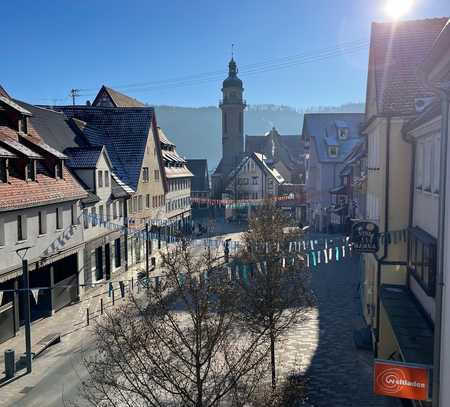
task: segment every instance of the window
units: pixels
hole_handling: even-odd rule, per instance
[[[103,223],[104,221],[104,209],[103,205],[100,205],[99,208],[99,223]]]
[[[95,253],[95,259],[96,263],[95,268],[95,276],[97,281],[103,279],[103,250],[102,246],[96,248]]]
[[[123,211],[125,203],[125,201],[120,201],[118,202],[119,210],[119,217],[123,217]]]
[[[154,170],[154,175],[155,181],[159,181],[159,170]]]
[[[103,187],[103,171],[99,170],[98,173],[97,181],[98,183],[98,188]]]
[[[439,193],[440,184],[440,137],[436,137],[434,141],[434,145],[435,155],[432,164],[434,167],[433,171],[432,188],[432,192],[437,193]]]
[[[138,210],[140,213],[143,209],[143,199],[142,195],[139,195],[138,198]]]
[[[408,266],[409,270],[415,279],[429,296],[435,296],[436,278],[436,240],[425,232],[418,228],[413,228],[409,235],[409,241],[410,257]]]
[[[78,224],[78,207],[76,203],[73,203],[71,207],[71,225],[74,226]]]
[[[57,207],[55,210],[56,229],[56,230],[60,230],[63,229],[63,212],[62,208]]]
[[[58,161],[55,165],[54,169],[55,173],[55,178],[60,179],[64,178],[63,177],[63,164],[62,160],[58,160]]]
[[[423,143],[418,143],[417,145],[416,158],[416,188],[421,189],[423,184],[423,178],[424,156],[424,147]]]
[[[330,157],[337,157],[338,153],[338,147],[336,146],[329,146],[328,149],[328,153]]]
[[[111,204],[107,204],[106,207],[106,220],[109,221],[111,220]]]
[[[97,218],[96,209],[94,205],[91,209],[91,219],[92,225],[93,227],[97,225],[98,221],[97,223]]]
[[[423,182],[423,189],[427,191],[431,191],[431,171],[432,150],[431,146],[432,147],[430,142],[426,142],[424,145],[424,158],[423,165],[424,163]]]
[[[18,215],[17,218],[17,240],[19,241],[23,241],[27,239],[27,219],[26,215]]]
[[[0,158],[0,183],[5,183],[8,181],[7,176],[7,159],[4,159]]]
[[[239,178],[239,184],[242,185],[248,185],[249,183],[249,179],[247,178]]]
[[[113,203],[113,219],[117,219],[117,205],[121,203],[116,201],[114,202]]]
[[[121,266],[121,245],[120,238],[117,238],[115,241],[114,245],[115,247],[115,254],[114,256],[115,268],[117,268]]]
[[[348,136],[348,129],[346,128],[339,128],[338,131],[338,138],[341,140],[346,140]]]
[[[143,182],[149,182],[149,169],[148,167],[144,167],[143,170]]]
[[[258,178],[259,177],[255,176],[253,177],[252,178],[252,184],[254,185],[258,185]]]
[[[110,178],[109,171],[104,171],[104,176],[105,180],[104,180],[105,182],[104,183],[105,187],[109,187],[110,185]]]
[[[137,196],[134,196],[133,199],[132,208],[133,212],[136,212],[137,210]]]
[[[19,132],[26,134],[28,129],[27,117],[21,117],[19,120]]]
[[[28,160],[26,164],[26,180],[34,181],[36,173],[35,162],[34,160]]]
[[[43,235],[47,233],[47,215],[45,211],[43,210],[38,212],[38,227],[39,235]]]
[[[88,209],[83,209],[83,220],[84,228],[87,229],[89,228],[89,218]]]

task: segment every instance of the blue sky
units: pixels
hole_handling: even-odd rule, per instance
[[[217,105],[220,96],[221,80],[225,77],[232,43],[236,44],[235,55],[245,87],[245,97],[250,104],[269,103],[302,107],[364,101],[368,53],[366,43],[369,39],[371,21],[386,21],[383,9],[386,0],[99,0],[2,0],[0,32],[2,42],[0,82],[12,96],[33,103],[69,103],[67,96],[71,88],[82,88],[80,103],[92,98],[102,84],[117,87],[133,84],[142,84],[120,90],[150,104],[193,106]],[[406,18],[410,19],[445,16],[450,13],[445,0],[416,0],[415,7]],[[280,58],[298,55],[282,68]],[[245,67],[253,64],[256,69],[251,73]]]

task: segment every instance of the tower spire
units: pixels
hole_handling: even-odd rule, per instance
[[[231,46],[231,58],[233,61],[234,57],[234,43],[232,43]]]

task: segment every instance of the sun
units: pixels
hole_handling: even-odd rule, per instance
[[[385,12],[389,17],[394,19],[398,19],[405,15],[406,14],[413,8],[414,0],[387,0],[387,2],[385,6]]]

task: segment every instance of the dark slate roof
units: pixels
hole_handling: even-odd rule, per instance
[[[364,113],[310,113],[304,115],[303,134],[309,136],[316,147],[318,157],[320,162],[343,162],[355,147],[361,141],[360,132],[360,128],[364,120]],[[338,139],[336,121],[348,123],[348,138],[344,141]],[[339,153],[337,157],[330,157],[328,154],[328,147],[331,138],[333,145],[337,143],[339,146]]]
[[[261,153],[265,155],[267,159],[274,161],[272,162],[282,161],[287,167],[292,169],[301,164],[303,151],[303,147],[300,135],[280,135],[274,127],[272,130],[268,132],[263,136],[253,136],[247,135],[245,139],[245,149],[246,153]]]
[[[191,190],[194,191],[209,191],[209,179],[207,161],[206,159],[187,159],[187,166],[190,171],[194,176],[192,179]]]
[[[375,75],[376,95],[378,113],[387,113],[403,115],[416,114],[415,105],[415,99],[424,97],[432,96],[432,92],[424,87],[418,79],[417,70],[419,66],[427,56],[434,42],[447,22],[449,18],[441,18],[372,24],[370,60],[369,71],[372,70]]]
[[[33,127],[44,141],[47,144],[51,146],[62,153],[66,148],[71,147],[87,146],[88,144],[85,139],[73,130],[63,114],[54,110],[44,108],[31,105],[21,101],[15,101],[27,110],[31,112],[32,115],[29,120],[30,120]]]
[[[93,102],[93,106],[97,106],[99,98],[105,94],[109,97],[115,108],[116,107],[145,107],[144,103],[137,100],[115,90],[109,87],[103,85]]]
[[[136,191],[141,169],[141,165],[155,110],[151,107],[127,108],[115,108],[84,106],[59,106],[54,108],[61,111],[69,118],[75,118],[74,124],[92,145],[105,145],[115,172],[121,180]]]
[[[69,159],[67,163],[68,167],[76,169],[87,168],[95,168],[97,164],[99,158],[102,152],[103,148],[102,146],[93,146],[91,147],[71,147],[64,150],[69,157]]]

